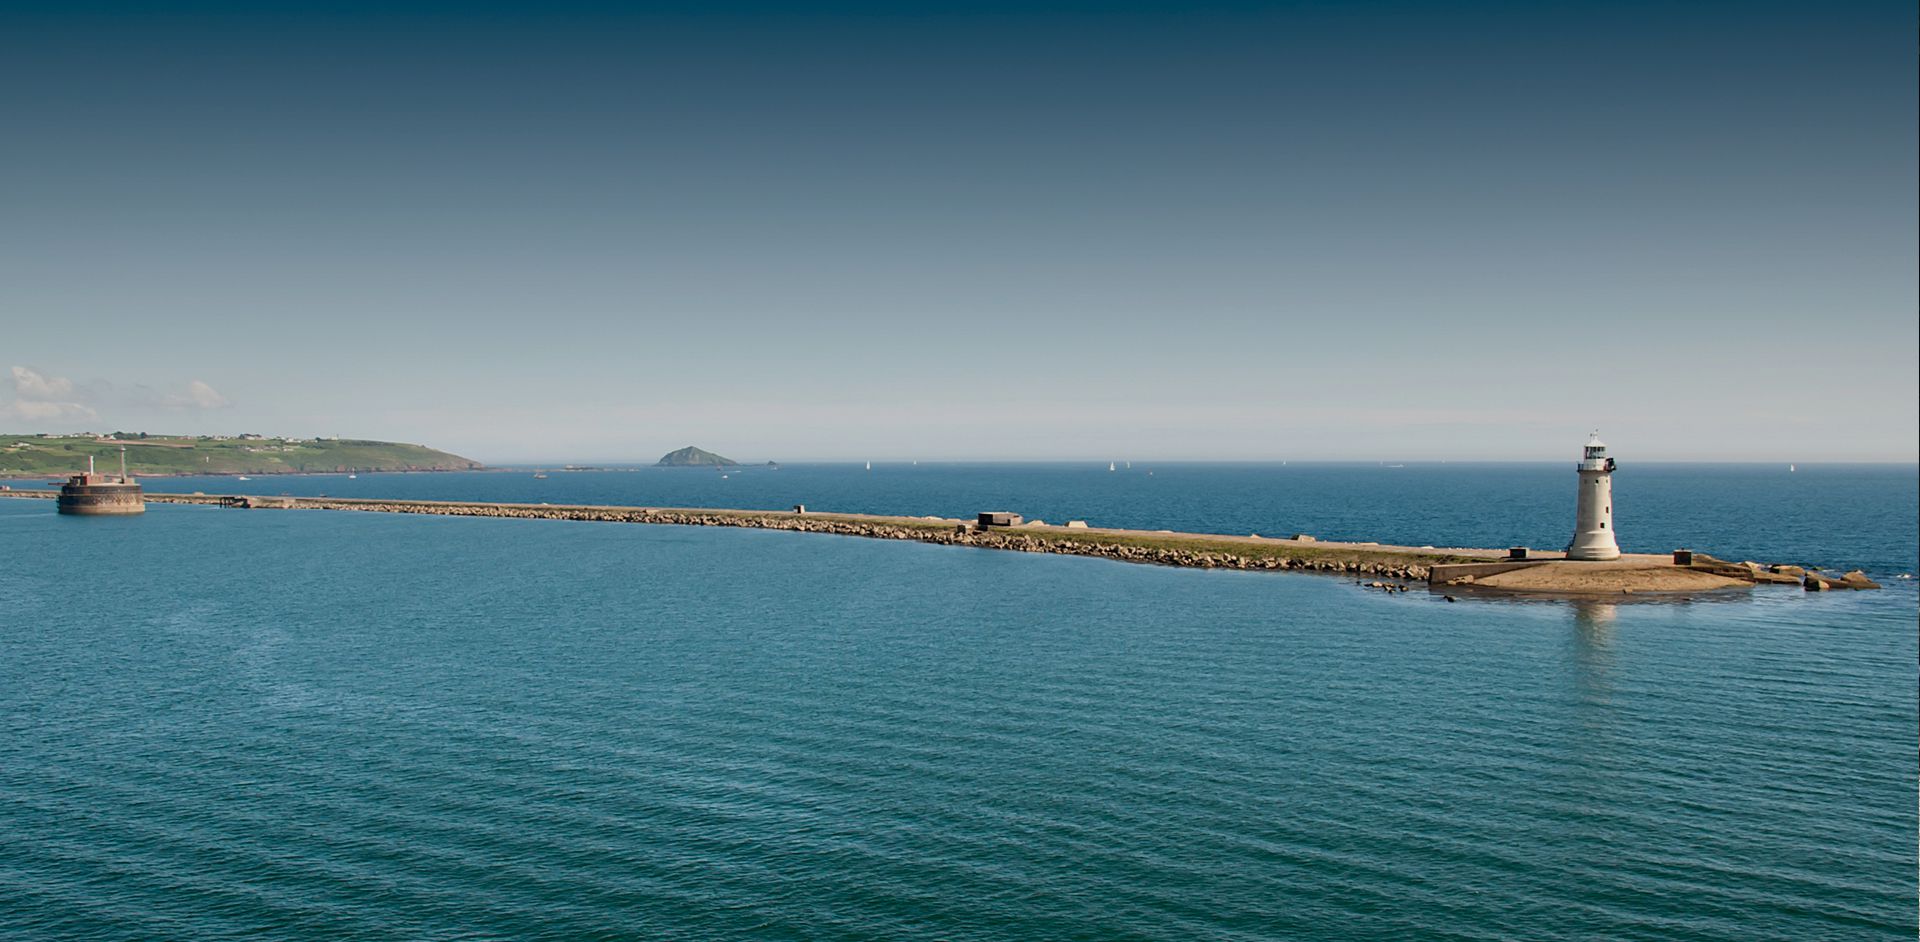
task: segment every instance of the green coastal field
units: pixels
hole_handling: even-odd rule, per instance
[[[95,458],[100,471],[117,471],[123,445],[129,470],[136,475],[223,474],[258,474],[349,471],[465,470],[483,467],[478,461],[419,445],[365,440],[156,435],[141,433],[115,433],[119,437],[57,436],[0,433],[0,476],[16,477],[71,474],[85,469],[89,454]]]

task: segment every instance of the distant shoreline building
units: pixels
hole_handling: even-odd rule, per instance
[[[117,476],[96,472],[92,455],[88,459],[88,469],[85,473],[73,475],[61,488],[56,502],[58,513],[74,515],[130,515],[144,513],[143,490],[126,471],[124,445],[121,457],[121,473]]]

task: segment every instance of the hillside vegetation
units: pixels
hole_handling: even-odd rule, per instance
[[[0,434],[0,476],[63,475],[85,470],[88,455],[94,456],[100,470],[118,472],[121,447],[125,445],[128,468],[134,475],[216,474],[258,474],[349,471],[465,470],[483,467],[478,461],[418,445],[364,440],[145,435],[118,433],[122,437],[109,439],[80,436],[43,437],[36,435]]]

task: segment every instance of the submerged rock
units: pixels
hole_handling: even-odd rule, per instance
[[[1858,589],[1880,589],[1880,585],[1870,580],[1862,570],[1853,570],[1846,573],[1841,577],[1841,581],[1850,587]]]
[[[1803,584],[1806,591],[1853,590],[1869,590],[1882,588],[1879,584],[1872,581],[1861,570],[1852,570],[1837,578],[1810,572],[1805,575]]]

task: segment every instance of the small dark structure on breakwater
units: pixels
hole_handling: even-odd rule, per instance
[[[85,473],[73,475],[61,488],[57,500],[57,513],[76,515],[130,515],[144,513],[143,490],[126,471],[124,446],[122,447],[122,472],[116,477],[95,471],[93,457],[88,457],[88,469]]]
[[[261,497],[233,495],[219,498],[219,506],[246,509],[293,509],[296,505],[293,499],[286,497]]]

